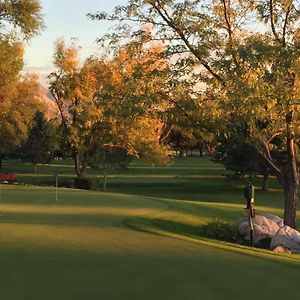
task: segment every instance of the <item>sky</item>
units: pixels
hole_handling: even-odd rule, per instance
[[[52,62],[53,60],[54,46],[56,40],[63,37],[67,41],[71,41],[72,37],[78,40],[77,44],[82,47],[81,56],[83,59],[97,52],[98,47],[95,40],[105,34],[113,24],[105,21],[95,21],[89,20],[86,16],[87,13],[93,13],[99,11],[103,11],[110,12],[116,6],[126,4],[127,0],[40,0],[43,10],[44,23],[46,27],[39,36],[35,37],[26,45],[25,62],[25,72],[39,73],[41,81],[45,86],[47,82],[46,77],[54,68]]]

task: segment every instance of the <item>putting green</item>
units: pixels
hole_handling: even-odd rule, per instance
[[[298,298],[300,266],[297,260],[283,258],[276,259],[271,255],[256,257],[243,250],[239,253],[222,249],[209,245],[138,231],[126,226],[124,220],[139,218],[144,216],[156,217],[169,209],[163,202],[145,197],[116,194],[108,194],[64,189],[59,191],[59,201],[55,203],[55,193],[53,189],[46,188],[3,186],[0,207],[0,297],[5,300],[16,299],[46,299],[105,299],[109,300],[120,299],[258,299],[281,299],[286,296]]]

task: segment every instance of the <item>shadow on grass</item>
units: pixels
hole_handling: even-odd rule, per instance
[[[157,228],[162,230],[181,235],[202,238],[206,238],[233,243],[237,242],[238,236],[233,224],[227,222],[215,220],[207,223],[198,225],[192,224],[188,224],[176,221],[157,219],[152,220],[148,218],[135,218],[133,219],[129,219],[124,222],[125,224],[138,230],[145,231],[144,228],[151,227]]]
[[[122,227],[122,219],[118,216],[111,214],[83,215],[57,214],[53,214],[41,213],[37,214],[29,213],[2,213],[0,217],[0,224],[20,224],[37,225],[62,226],[60,225],[69,226],[75,226],[98,227]]]

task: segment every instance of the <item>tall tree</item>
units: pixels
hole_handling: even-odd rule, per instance
[[[296,154],[299,141],[299,127],[300,41],[299,20],[300,2],[291,0],[253,0],[249,1],[229,0],[196,0],[192,1],[131,0],[127,6],[115,8],[113,14],[99,13],[90,16],[95,19],[122,20],[120,31],[128,30],[128,26],[124,26],[124,21],[151,24],[155,28],[153,38],[163,40],[168,46],[168,53],[186,53],[177,60],[176,67],[195,75],[204,86],[199,105],[203,112],[203,120],[215,120],[216,131],[225,133],[229,137],[236,134],[235,128],[244,128],[246,141],[255,148],[275,175],[282,187],[285,195],[284,208],[284,223],[292,227],[296,227],[296,214],[299,184],[299,178]],[[285,160],[278,160],[276,153],[285,154]],[[132,32],[139,34],[132,25]]]
[[[28,134],[27,140],[20,150],[22,158],[28,160],[32,163],[33,167],[33,172],[36,173],[36,167],[38,163],[46,163],[50,161],[53,157],[54,152],[57,148],[56,131],[56,127],[54,123],[45,119],[44,113],[38,110],[33,117],[33,123],[31,128]]]
[[[26,76],[25,78],[13,84],[13,88],[10,92],[9,101],[3,102],[0,106],[0,141],[1,139],[0,148],[0,168],[1,166],[3,157],[8,154],[14,151],[26,141],[29,131],[32,125],[32,118],[38,107],[36,97],[39,89],[39,85],[35,76]],[[39,102],[39,108],[42,109],[42,106]]]
[[[0,105],[4,100],[4,99],[12,88],[12,84],[18,81],[20,72],[23,67],[23,49],[22,40],[25,39],[27,40],[37,34],[38,34],[43,25],[41,14],[41,7],[38,0],[0,0],[0,53],[1,57],[0,68]]]
[[[3,155],[18,146],[25,140],[32,115],[35,111],[34,104],[34,94],[38,91],[36,90],[37,84],[35,78],[26,76],[22,78],[20,73],[23,67],[23,47],[22,40],[28,40],[39,32],[42,27],[41,8],[40,4],[38,0],[0,0],[0,55],[1,59],[0,64],[0,169],[2,164]]]
[[[9,101],[13,91],[16,83],[19,79],[19,74],[23,67],[23,45],[19,42],[12,43],[9,38],[0,39],[0,52],[1,56],[0,65],[0,109],[3,106],[5,101]]]
[[[57,68],[57,72],[51,73],[49,77],[51,81],[50,88],[52,94],[57,104],[61,117],[63,128],[63,133],[70,148],[74,160],[77,176],[81,177],[85,175],[87,166],[90,149],[90,144],[92,127],[97,120],[97,118],[101,112],[94,101],[94,95],[96,91],[96,79],[93,71],[88,62],[81,67],[78,57],[79,48],[74,45],[67,47],[62,39],[61,40],[57,42],[54,58],[54,62]]]
[[[244,142],[241,143],[241,138],[235,139],[227,139],[224,137],[220,137],[217,145],[216,150],[213,156],[213,160],[217,162],[222,163],[225,167],[227,169],[235,172],[234,177],[243,177],[247,175],[251,177],[258,175],[263,175],[262,188],[263,191],[268,191],[269,185],[268,183],[269,181],[270,170],[266,163],[256,151],[257,150]]]
[[[63,41],[59,41],[55,54],[55,64],[58,70],[50,75],[51,82],[50,89],[57,103],[61,116],[66,138],[70,147],[74,159],[76,172],[79,178],[85,175],[88,162],[96,152],[97,148],[107,146],[116,146],[126,149],[130,155],[141,155],[158,159],[166,156],[166,149],[159,144],[160,130],[163,124],[157,117],[157,112],[161,109],[158,102],[161,98],[157,92],[162,90],[163,78],[161,74],[165,66],[159,58],[159,52],[153,47],[147,48],[141,43],[132,43],[114,54],[113,58],[99,58],[91,57],[81,67],[78,58],[78,47],[74,46],[67,47]],[[142,73],[146,73],[149,81],[145,82],[140,78]]]

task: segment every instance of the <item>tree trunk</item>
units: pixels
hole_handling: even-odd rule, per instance
[[[77,177],[82,177],[82,175],[80,171],[80,162],[79,155],[78,153],[74,151],[73,153],[74,165],[75,170]]]
[[[208,156],[212,156],[213,152],[214,152],[216,147],[211,143],[206,143],[206,147],[208,152]]]
[[[104,148],[103,155],[103,191],[106,192],[107,190],[107,172],[106,159],[106,155],[105,150]]]
[[[267,159],[269,166],[274,172],[278,180],[284,191],[284,197],[285,195],[284,204],[284,224],[293,228],[296,228],[296,215],[298,198],[299,184],[299,176],[297,168],[297,163],[295,153],[295,142],[292,135],[286,138],[286,150],[288,155],[287,159],[287,163],[286,167],[284,171],[279,169],[274,163],[271,159]]]
[[[199,147],[199,152],[200,158],[203,158],[204,156],[203,149],[203,145],[202,143]]]
[[[35,163],[33,163],[33,173],[35,174],[37,171],[37,164]]]
[[[87,161],[84,160],[82,163],[80,170],[81,177],[82,177],[86,176],[87,170]]]
[[[297,208],[298,192],[299,187],[292,184],[287,184],[286,188],[284,190],[285,197],[284,212],[284,224],[291,227],[295,229],[296,227],[296,212]]]
[[[2,170],[3,166],[3,156],[4,155],[0,154],[0,170]]]
[[[266,191],[265,192],[269,191],[269,173],[265,173],[263,176],[262,189],[262,191]]]
[[[76,175],[77,173],[77,177],[81,178],[85,176],[86,175],[87,167],[87,154],[84,154],[83,157],[82,161],[80,161],[80,157],[78,152],[74,151],[73,152],[74,164]]]
[[[107,169],[105,163],[103,165],[103,191],[106,192],[107,190]]]
[[[293,136],[289,136],[287,139],[288,164],[288,169],[287,173],[285,177],[284,191],[285,195],[284,216],[284,224],[289,226],[296,229],[296,215],[298,198],[299,184],[299,176],[297,168],[297,164],[295,152],[295,144]]]

